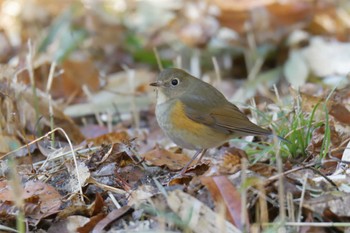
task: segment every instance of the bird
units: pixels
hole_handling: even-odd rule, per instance
[[[156,119],[160,127],[163,131],[174,143],[183,148],[196,151],[195,155],[191,159],[180,172],[180,176],[184,174],[191,163],[201,154],[198,161],[200,161],[202,157],[209,148],[214,148],[221,145],[231,139],[242,136],[255,135],[273,135],[272,131],[261,127],[251,122],[245,114],[236,106],[227,100],[225,96],[218,90],[210,84],[195,77],[181,69],[175,68],[167,68],[160,72],[155,82],[149,84],[157,89],[157,98],[155,110]]]

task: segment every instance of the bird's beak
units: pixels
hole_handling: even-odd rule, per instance
[[[159,87],[163,85],[163,82],[159,81],[155,81],[157,82],[150,83],[150,86]]]

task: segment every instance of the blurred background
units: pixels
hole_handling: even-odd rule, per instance
[[[30,45],[33,51],[35,72],[39,72],[44,77],[48,76],[48,65],[55,61],[60,68],[73,72],[77,69],[70,66],[83,66],[88,68],[91,76],[95,72],[102,76],[123,70],[127,67],[134,69],[142,68],[158,70],[155,53],[156,49],[164,67],[175,66],[186,68],[194,75],[200,76],[208,72],[213,72],[215,64],[219,67],[222,76],[240,79],[259,80],[266,84],[269,80],[273,83],[283,76],[295,86],[300,86],[309,78],[333,78],[325,82],[344,81],[350,62],[349,34],[350,22],[350,2],[345,0],[241,0],[173,1],[169,0],[155,1],[97,0],[68,1],[42,0],[2,0],[0,16],[0,62],[10,64],[19,69],[26,65],[24,61]],[[52,93],[57,97],[63,93]],[[266,77],[261,80],[263,73]]]
[[[175,1],[169,0],[155,1],[97,0],[67,1],[43,0],[1,0],[0,5],[0,60],[3,70],[11,68],[15,70],[17,80],[26,84],[33,82],[40,89],[49,93],[53,99],[65,109],[65,113],[74,117],[105,111],[112,106],[118,106],[120,112],[128,112],[132,106],[136,109],[146,109],[151,101],[147,98],[139,98],[130,105],[130,101],[124,99],[132,95],[138,97],[151,91],[148,84],[155,78],[161,67],[180,67],[218,87],[233,101],[243,103],[257,95],[256,102],[275,97],[276,86],[281,96],[290,96],[290,87],[315,95],[322,93],[324,89],[336,87],[346,87],[349,82],[348,74],[350,69],[350,1],[318,0],[239,0]],[[90,105],[78,105],[88,101]]]

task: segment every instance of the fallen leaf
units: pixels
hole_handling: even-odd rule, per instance
[[[97,137],[87,139],[87,143],[91,143],[95,146],[98,146],[104,144],[112,144],[119,143],[128,145],[130,142],[130,137],[127,132],[123,131],[119,132],[113,132],[101,135]]]
[[[242,232],[229,222],[225,220],[225,216],[223,216],[214,212],[208,207],[198,200],[190,195],[180,190],[175,190],[168,193],[167,200],[169,206],[181,219],[187,223],[189,228],[196,233],[200,233],[204,232],[211,233],[222,232],[235,233]]]
[[[273,166],[263,163],[256,163],[250,166],[249,165],[249,170],[253,171],[258,174],[267,178],[273,176],[277,171],[277,169]]]
[[[155,187],[148,185],[142,185],[137,188],[137,189],[132,191],[129,196],[128,199],[128,204],[129,206],[133,206],[137,209],[140,205],[153,196],[157,193],[158,193],[158,191]]]
[[[122,207],[114,210],[109,213],[108,214],[108,215],[97,224],[92,231],[92,233],[97,233],[102,232],[107,225],[116,220],[120,218],[131,211],[132,211],[132,208],[129,206],[124,206]]]
[[[40,181],[28,181],[24,186],[23,197],[22,197],[25,203],[25,209],[29,212],[26,212],[26,217],[29,217],[30,219],[38,221],[52,214],[57,213],[62,203],[61,200],[61,196],[54,187],[48,184],[44,183]],[[13,201],[14,201],[10,187],[6,180],[0,182],[1,191],[0,194],[0,199],[3,203],[0,208],[10,208],[15,209]],[[17,212],[12,213],[17,215]],[[10,210],[6,212],[11,213]]]
[[[77,193],[86,183],[88,179],[91,175],[89,169],[86,164],[80,161],[77,161],[77,168],[73,163],[74,162],[70,161],[71,163],[67,163],[67,168],[69,172],[70,176],[69,180],[66,181],[68,184],[70,188],[70,192]],[[80,182],[79,184],[77,172],[79,173]],[[81,188],[80,186],[81,184]]]
[[[275,0],[264,0],[242,1],[236,0],[232,1],[218,0],[210,0],[220,8],[221,14],[217,17],[220,21],[221,25],[232,29],[238,33],[243,34],[250,30],[254,30],[255,40],[260,43],[272,40],[281,40],[289,32],[310,21],[308,20],[314,12],[319,9],[312,4],[308,2],[301,0],[296,1],[288,0],[282,2]],[[250,28],[246,26],[250,24]]]
[[[171,179],[168,183],[169,186],[182,185],[188,185],[191,181],[194,178],[190,176],[183,176],[181,177],[175,177]]]
[[[80,233],[90,233],[94,228],[101,220],[105,218],[106,214],[102,213],[100,213],[90,218],[89,222],[88,222],[82,226],[77,228],[77,232]]]
[[[350,125],[350,113],[348,109],[342,104],[336,103],[335,103],[330,106],[329,114],[333,116],[336,120],[343,124]]]
[[[141,155],[149,164],[157,166],[165,166],[169,168],[171,170],[179,170],[185,166],[190,160],[190,158],[186,155],[182,154],[174,153],[168,150],[161,148],[157,146],[156,148],[142,155]]]
[[[348,101],[346,96],[348,95],[346,91],[340,89],[340,93],[338,96],[336,91],[334,97],[326,101],[326,97],[313,96],[306,92],[299,93],[301,97],[302,101],[301,107],[304,112],[313,112],[315,109],[315,113],[314,117],[315,121],[324,121],[326,116],[324,107],[326,107],[329,114],[335,122],[334,125],[338,133],[346,135],[350,132],[349,124],[350,112],[348,109]],[[296,99],[298,95],[296,91],[292,88],[290,88],[291,93]],[[316,108],[317,104],[319,106]]]
[[[224,151],[224,154],[222,159],[218,161],[218,170],[220,174],[231,174],[235,173],[240,170],[241,166],[241,159],[242,157],[247,158],[247,154],[243,150],[233,147],[231,147]]]
[[[87,57],[83,57],[78,60],[66,59],[62,64],[62,68],[64,71],[60,78],[55,78],[56,82],[52,84],[52,87],[63,92],[59,97],[65,97],[67,100],[73,93],[77,93],[75,97],[80,97],[85,95],[82,90],[82,86],[86,86],[91,92],[96,92],[100,88],[99,79],[99,73],[93,62]]]
[[[44,183],[40,181],[30,181],[25,184],[24,191],[24,197],[38,196],[40,201],[40,215],[38,215],[42,218],[57,212],[60,207],[62,203],[61,199],[62,197],[54,187],[46,183]]]
[[[243,230],[243,222],[241,218],[242,214],[241,215],[242,211],[246,211],[246,209],[241,206],[242,201],[241,200],[240,194],[226,176],[217,176],[213,177],[201,177],[201,181],[207,188],[211,194],[215,202],[217,208],[220,204],[224,204],[226,211],[226,217],[230,222],[236,226],[241,230]],[[247,224],[248,219],[244,220]]]

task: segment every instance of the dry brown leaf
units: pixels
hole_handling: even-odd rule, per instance
[[[22,197],[25,202],[26,216],[34,220],[39,220],[43,218],[52,214],[57,213],[61,205],[61,195],[57,192],[55,188],[48,184],[38,181],[29,181],[24,185],[23,197]],[[14,208],[13,198],[12,193],[10,190],[11,188],[6,180],[0,182],[1,191],[0,194],[0,199],[3,203],[7,203],[6,205],[2,205],[1,209],[6,206]],[[13,214],[17,214],[15,211]]]
[[[169,186],[182,185],[188,185],[191,181],[194,178],[190,176],[184,176],[182,177],[175,177],[171,179],[168,183]]]
[[[57,219],[65,219],[76,214],[80,214],[88,217],[92,217],[101,213],[104,213],[105,209],[104,208],[105,204],[104,201],[99,193],[97,193],[94,202],[89,205],[73,205],[69,206],[64,209],[58,214]]]
[[[40,201],[38,197],[39,196],[32,196],[32,197],[24,199],[24,203],[23,210],[26,217],[29,216],[31,219],[32,217],[33,216],[37,216],[40,212]],[[1,203],[0,204],[0,209],[1,213],[5,213],[9,216],[13,216],[11,217],[17,216],[18,211],[19,211],[14,202],[12,201],[5,201]],[[29,221],[31,222],[34,220],[32,219]]]
[[[180,190],[175,190],[168,193],[167,202],[169,206],[182,220],[187,222],[191,230],[196,233],[203,233],[201,232],[213,233],[220,232],[235,233],[242,232],[238,229],[228,221],[225,220],[225,216],[223,216],[214,212],[208,207],[198,200],[190,195]]]
[[[133,209],[129,206],[124,206],[120,208],[112,211],[103,219],[95,226],[92,232],[93,233],[97,233],[102,232],[105,227],[112,222],[118,219],[131,211]]]
[[[331,115],[338,121],[343,124],[350,125],[350,113],[348,109],[343,105],[338,103],[333,103],[330,108],[329,113]]]
[[[116,178],[116,180],[124,190],[128,191],[133,187],[140,183],[140,182],[145,176],[144,170],[138,166],[133,165],[129,165],[129,166],[122,167],[118,169],[117,173],[115,174]]]
[[[80,233],[90,233],[94,228],[101,220],[105,218],[106,214],[104,213],[100,213],[90,218],[89,222],[88,222],[82,226],[77,228],[77,232]]]
[[[55,188],[49,184],[38,181],[30,181],[25,184],[24,191],[24,197],[29,196],[38,196],[40,200],[40,216],[41,218],[57,212],[60,207],[61,203],[61,196]]]
[[[339,124],[345,127],[350,125],[350,112],[348,108],[347,98],[337,95],[338,91],[334,95],[338,99],[329,99],[326,103],[326,98],[322,97],[314,96],[307,93],[300,93],[301,100],[302,104],[302,110],[305,112],[312,112],[317,104],[318,106],[315,113],[315,120],[322,121],[325,119],[324,103],[328,111],[331,116],[336,120],[336,124]],[[298,94],[294,89],[290,88],[291,94],[296,98],[298,98]],[[339,94],[340,92],[343,96],[348,94],[346,91],[344,94],[344,90],[339,90]],[[338,102],[340,98],[342,102]]]
[[[241,216],[242,211],[246,211],[246,208],[242,208],[241,203],[242,203],[239,191],[236,189],[226,176],[216,176],[214,177],[201,177],[201,181],[207,188],[211,194],[215,202],[216,208],[223,204],[226,210],[226,218],[239,229],[243,230],[243,226]],[[248,219],[244,221],[247,223]]]
[[[335,36],[338,40],[344,41],[348,41],[348,31],[350,26],[349,23],[349,17],[350,17],[349,13],[342,8],[336,5],[330,1],[324,1],[320,4],[316,4],[323,10],[317,13],[313,19],[312,23],[310,24],[309,29],[313,34],[322,34],[331,35]]]
[[[241,166],[241,158],[247,158],[247,154],[243,150],[233,147],[226,149],[225,151],[222,160],[220,160],[218,165],[219,167],[219,173],[222,174],[232,174],[240,170]]]
[[[91,143],[95,146],[98,146],[104,144],[114,144],[118,143],[128,145],[130,142],[130,137],[127,132],[123,131],[119,132],[113,132],[105,134],[102,135],[94,138],[87,139],[87,143]]]
[[[277,170],[276,168],[270,165],[262,163],[256,163],[250,166],[249,165],[249,170],[253,171],[262,176],[267,177],[267,178],[272,176],[275,175],[275,174]]]
[[[61,98],[77,100],[85,95],[82,90],[82,86],[86,86],[91,92],[95,92],[100,88],[99,83],[99,74],[93,63],[89,57],[84,57],[77,61],[70,59],[66,59],[61,65],[56,67],[56,71],[59,70],[63,70],[63,73],[53,78],[50,91],[51,96],[55,99]],[[33,61],[34,65],[34,78],[36,87],[43,91],[46,91],[49,73],[50,72],[51,62],[48,57],[42,56]],[[30,84],[30,79],[28,70],[25,70],[18,75],[18,80],[26,84]]]
[[[218,6],[222,10],[219,18],[221,25],[232,29],[241,34],[242,34],[248,31],[253,31],[255,35],[255,39],[259,42],[270,40],[280,40],[290,31],[302,26],[310,21],[310,16],[314,12],[313,3],[301,0],[295,1],[289,0],[287,1],[265,0],[241,1],[237,0],[233,1],[215,0],[211,1]]]
[[[190,160],[190,158],[186,155],[182,154],[174,153],[168,150],[161,148],[157,146],[156,148],[150,151],[145,154],[141,155],[144,159],[152,165],[159,166],[165,166],[169,168],[171,170],[179,170],[185,166]]]
[[[58,91],[58,90],[63,91],[62,95],[59,97],[65,97],[67,100],[73,93],[77,93],[76,96],[78,97],[85,96],[82,90],[82,86],[86,85],[89,91],[93,92],[97,91],[100,87],[99,82],[99,73],[94,64],[88,57],[82,59],[78,61],[72,60],[65,60],[62,65],[64,72],[60,78],[56,78],[57,83],[53,83],[52,86],[54,88]]]
[[[115,163],[117,167],[123,168],[124,167],[129,165],[133,165],[135,164],[135,160],[134,160],[132,155],[130,155],[125,151],[126,149],[124,145],[122,144],[116,143],[116,144],[109,145],[111,144],[106,145],[102,145],[100,150],[95,151],[93,154],[91,154],[87,164],[90,169],[95,170],[102,165],[109,166],[111,162],[112,163]]]
[[[210,163],[210,161],[205,159],[202,159],[201,161],[193,165],[189,167],[188,168],[185,172],[185,175],[192,174],[194,176],[198,176],[202,175],[208,170]]]
[[[180,176],[180,174],[177,175],[171,178],[168,183],[169,186],[180,185],[189,185],[192,181],[193,183],[194,180],[195,184],[199,177],[200,177],[208,171],[209,167],[209,161],[202,160],[200,163],[193,166],[187,169],[184,174]]]

